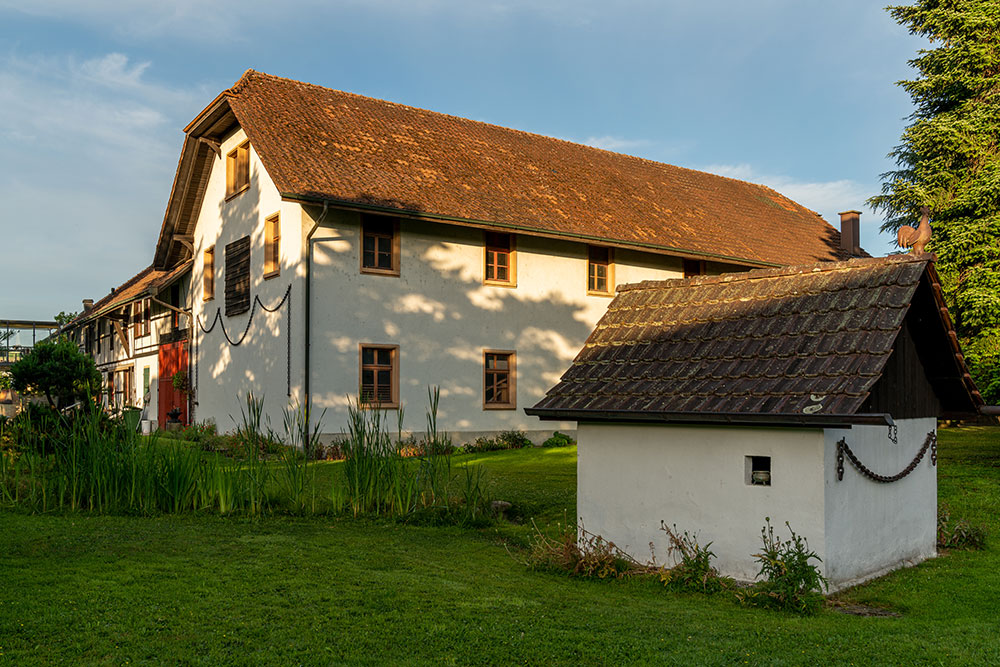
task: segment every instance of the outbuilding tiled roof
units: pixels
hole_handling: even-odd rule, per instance
[[[235,121],[244,129],[277,189],[287,198],[331,202],[413,214],[463,224],[473,224],[632,245],[675,254],[760,265],[776,265],[842,259],[839,232],[813,212],[768,187],[476,121],[330,89],[248,70],[245,75],[187,127],[188,137],[218,141],[230,127],[224,122],[227,104]],[[175,196],[192,198],[170,204],[168,213],[193,215],[198,209],[197,195],[184,184],[175,184]],[[179,165],[178,176],[205,180],[204,170]],[[185,152],[207,161],[216,156],[191,144]],[[166,220],[164,232],[182,227]],[[157,266],[166,262],[163,249],[158,253]]]
[[[831,415],[856,415],[883,371],[923,277],[927,275],[927,293],[940,340],[954,343],[935,354],[955,356],[957,387],[967,392],[966,404],[983,404],[967,373],[940,293],[930,256],[900,255],[678,280],[650,281],[622,287],[568,371],[536,406],[525,411],[539,416],[585,419],[590,415],[778,415],[805,421]]]

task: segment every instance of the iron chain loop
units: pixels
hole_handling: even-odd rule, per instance
[[[889,483],[898,481],[913,472],[928,450],[931,450],[930,458],[932,465],[936,466],[937,460],[937,449],[936,432],[930,431],[921,448],[915,457],[905,469],[895,475],[889,476],[881,475],[866,467],[858,458],[846,442],[846,437],[837,442],[837,481],[843,481],[845,455],[856,469],[864,476],[876,482],[883,483]]]

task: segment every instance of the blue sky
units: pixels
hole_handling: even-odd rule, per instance
[[[892,166],[884,157],[898,141],[912,108],[908,96],[893,83],[913,75],[906,62],[927,44],[895,24],[883,9],[871,1],[755,0],[649,1],[533,0],[403,0],[114,2],[110,0],[0,0],[0,223],[3,270],[0,274],[0,317],[45,319],[62,310],[79,310],[82,298],[99,298],[150,263],[178,159],[184,125],[247,68],[752,181],[772,187],[839,224],[839,210],[862,209],[862,244],[876,256],[892,249],[863,200],[879,191],[879,174]]]

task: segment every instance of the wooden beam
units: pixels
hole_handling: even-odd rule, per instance
[[[221,143],[203,136],[198,138],[199,143],[203,143],[213,150],[217,156],[217,157],[221,158]]]
[[[175,241],[181,243],[185,247],[193,254],[193,235],[176,235],[174,238]]]
[[[116,333],[127,356],[131,356],[127,333],[118,320],[116,319],[111,320]]]

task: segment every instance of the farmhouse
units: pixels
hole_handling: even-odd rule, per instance
[[[578,420],[578,516],[587,529],[625,546],[634,556],[647,558],[649,542],[661,544],[660,522],[698,533],[703,544],[711,541],[721,573],[746,581],[755,578],[761,528],[768,516],[781,533],[787,520],[818,554],[833,590],[936,554],[936,417],[964,418],[977,416],[984,404],[967,371],[930,255],[923,254],[822,263],[684,280],[648,281],[623,287],[559,383],[528,413],[544,419]]]
[[[187,414],[187,397],[173,386],[173,377],[177,372],[186,376],[188,362],[186,350],[190,318],[185,311],[191,262],[182,262],[169,271],[147,267],[96,302],[85,299],[83,312],[64,328],[64,332],[94,359],[104,381],[101,401],[109,410],[116,411],[126,407],[140,407],[150,423],[162,425],[168,421],[167,413],[176,408],[180,413],[180,420],[185,422]]]
[[[541,433],[541,424],[517,408],[535,403],[575,355],[621,283],[858,257],[856,214],[845,238],[815,213],[765,187],[495,126],[248,71],[233,87],[219,95],[188,127],[154,258],[154,271],[170,271],[191,261],[191,417],[229,427],[247,391],[264,397],[268,417],[277,424],[287,403],[311,403],[315,414],[326,409],[325,430],[336,432],[345,424],[348,397],[360,395],[387,408],[404,408],[404,429],[422,431],[427,385],[441,386],[441,425],[461,438],[510,427]]]

